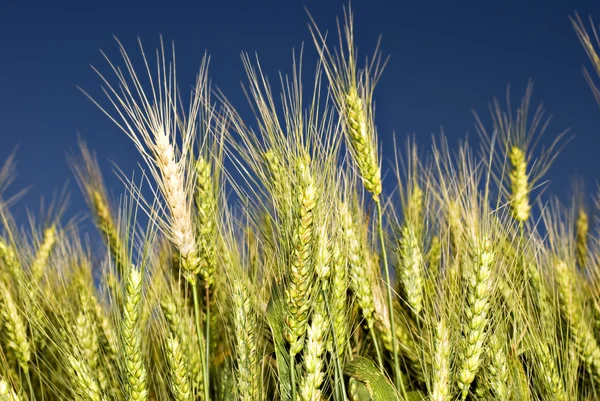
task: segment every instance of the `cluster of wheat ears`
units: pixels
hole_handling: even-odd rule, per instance
[[[61,207],[48,211],[43,227],[32,221],[30,230],[18,228],[9,212],[16,196],[3,196],[0,206],[3,234],[0,239],[0,400],[204,400],[360,401],[369,400],[585,400],[600,399],[600,238],[588,229],[590,204],[582,190],[574,191],[568,205],[539,197],[541,180],[564,142],[562,134],[544,148],[536,145],[548,122],[540,108],[530,113],[531,85],[516,112],[494,101],[489,128],[477,119],[482,148],[475,152],[464,142],[452,153],[444,137],[435,138],[430,153],[421,156],[412,140],[395,157],[396,189],[383,185],[372,94],[383,64],[377,52],[361,67],[353,44],[352,14],[346,11],[335,51],[314,24],[310,28],[320,58],[312,87],[303,88],[298,63],[291,77],[281,77],[281,97],[277,101],[258,63],[244,57],[249,84],[245,88],[256,119],[248,125],[222,94],[210,88],[205,61],[187,101],[177,86],[174,58],[161,47],[153,58],[144,57],[140,75],[121,46],[122,64],[108,62],[111,77],[99,72],[109,103],[94,100],[135,144],[145,163],[145,188],[131,180],[118,209],[109,198],[94,154],[82,143],[71,163],[105,244],[92,248],[73,224],[60,225]],[[599,74],[598,35],[575,18],[572,24]],[[15,174],[11,158],[0,172],[2,192]],[[586,75],[599,102],[600,92],[591,75]],[[138,212],[149,217],[143,225]]]

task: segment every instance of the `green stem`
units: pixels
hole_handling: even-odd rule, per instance
[[[26,378],[27,376],[27,381],[30,394],[30,399],[34,401],[35,401],[36,398],[35,395],[33,388],[30,371],[29,372],[29,368],[26,373],[25,371]]]
[[[389,270],[383,231],[383,225],[382,220],[383,220],[381,204],[379,197],[373,197],[377,208],[379,240],[381,249],[381,253],[386,277],[387,295],[389,318],[391,328],[393,357],[396,388],[400,387],[404,397],[406,400],[406,392],[401,375],[396,340],[393,303],[393,298],[390,275]]]
[[[205,286],[206,296],[206,338],[206,342],[205,340],[206,348],[205,359],[206,359],[205,363],[207,368],[206,371],[206,383],[210,383],[210,373],[209,369],[210,365],[210,317],[211,319],[210,312],[210,297],[209,290],[208,286]],[[207,400],[208,401],[208,397]]]
[[[339,352],[336,333],[333,322],[333,316],[331,312],[328,299],[324,288],[321,289],[323,298],[326,308],[329,319],[331,323],[331,330],[333,338],[334,358],[336,369],[336,374],[337,378],[336,382],[341,386],[341,390],[343,395],[341,399],[346,400],[346,394],[345,384],[343,378],[343,373],[340,362],[339,357]],[[336,392],[338,392],[338,386],[336,386]]]
[[[378,364],[381,371],[384,372],[384,369],[383,360],[377,337],[373,326],[370,326],[369,329],[375,349],[378,361]]]
[[[527,274],[527,278],[530,275],[524,270],[526,269],[525,262],[525,244],[524,242],[525,238],[524,223],[521,221],[519,221],[519,232],[520,236],[519,240],[518,253],[519,262],[521,265],[521,274]],[[531,291],[525,291],[526,300],[530,306],[533,301]],[[513,340],[518,337],[516,325],[513,324]]]
[[[296,393],[295,372],[295,354],[290,354],[290,377],[292,396],[291,401],[296,401]]]
[[[204,388],[204,395],[205,401],[209,401],[209,384],[207,380],[208,376],[207,375],[208,368],[204,354],[204,341],[201,328],[200,319],[200,309],[198,297],[197,281],[194,275],[193,280],[189,280],[192,287],[192,291],[194,304],[194,310],[196,331],[201,362]]]

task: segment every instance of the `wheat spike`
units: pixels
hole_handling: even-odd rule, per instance
[[[239,283],[235,283],[232,293],[233,313],[234,328],[236,335],[236,353],[237,369],[236,373],[237,383],[238,399],[242,401],[258,401],[260,384],[258,379],[257,366],[258,368],[256,341],[255,335],[256,321],[251,305],[250,293],[246,287]]]
[[[498,331],[490,335],[489,342],[490,362],[488,369],[490,376],[490,386],[499,400],[505,400],[507,401],[511,399],[511,394],[509,386],[509,377],[510,373],[507,358],[507,351],[504,346],[506,343],[506,339],[501,332]]]
[[[563,260],[558,260],[555,264],[555,275],[558,288],[560,308],[570,328],[570,332],[580,357],[591,375],[600,383],[600,348],[596,340],[590,323],[584,313],[579,296],[573,282],[574,278],[574,274]]]
[[[184,361],[184,356],[179,342],[176,337],[171,332],[166,340],[166,352],[169,365],[171,393],[176,401],[192,401],[193,399],[190,381],[187,367]]]
[[[537,361],[539,365],[537,372],[541,379],[543,385],[552,398],[558,401],[565,401],[569,399],[563,385],[562,379],[560,375],[553,356],[550,351],[548,344],[540,344],[538,351]]]
[[[33,282],[39,282],[43,276],[45,268],[53,248],[56,242],[56,229],[55,225],[53,225],[44,230],[43,240],[36,254],[35,258],[32,263],[31,268],[31,273]]]
[[[288,285],[286,289],[287,313],[285,320],[285,337],[290,345],[290,352],[293,357],[303,349],[304,337],[307,330],[310,306],[310,295],[313,278],[315,273],[311,261],[314,243],[314,218],[313,211],[317,202],[317,192],[310,169],[309,160],[298,160],[298,174],[299,178],[298,189],[298,198],[296,214],[296,226],[293,241],[294,241],[291,260]]]
[[[138,269],[132,266],[128,273],[126,289],[126,295],[122,321],[121,334],[123,353],[123,362],[126,375],[126,396],[129,401],[145,401],[148,399],[147,380],[147,375],[144,363],[144,356],[142,347],[141,320],[142,280],[142,275]]]
[[[353,292],[369,330],[374,330],[375,324],[375,320],[374,315],[375,311],[375,307],[373,295],[373,286],[371,283],[371,278],[366,268],[366,263],[360,240],[358,236],[357,229],[350,210],[347,204],[341,202],[340,207],[340,223],[342,227],[344,245],[346,249],[348,260],[348,268],[350,279],[350,287]]]
[[[13,389],[8,381],[3,378],[0,378],[0,400],[3,401],[21,401],[22,399]]]
[[[348,312],[347,299],[348,280],[347,269],[347,258],[344,254],[341,248],[341,239],[337,239],[333,241],[331,254],[332,268],[331,293],[330,299],[332,316],[335,345],[337,352],[337,356],[341,362],[343,362],[349,336]]]
[[[476,253],[473,259],[471,268],[465,269],[467,288],[467,304],[465,310],[466,320],[462,324],[463,340],[463,346],[460,351],[460,359],[461,363],[457,378],[458,385],[461,391],[463,401],[468,396],[470,387],[476,376],[483,359],[487,334],[488,314],[490,306],[490,297],[492,293],[492,281],[491,274],[494,266],[495,256],[491,249],[491,243],[489,239],[483,239],[476,249]]]
[[[408,304],[411,308],[415,316],[420,316],[423,305],[424,273],[424,263],[420,245],[419,245],[415,230],[408,221],[404,226],[400,235],[399,245],[397,251],[400,264],[399,274],[403,284]]]
[[[588,245],[588,231],[589,229],[588,216],[585,210],[581,208],[578,213],[578,216],[576,222],[576,253],[577,263],[580,268],[585,268],[587,263]]]
[[[126,265],[125,260],[125,253],[126,249],[120,237],[119,232],[111,214],[109,205],[105,195],[97,189],[92,189],[90,193],[91,201],[95,213],[96,223],[106,242],[109,250],[111,253],[116,263],[117,271],[122,274]]]
[[[377,157],[376,148],[374,144],[374,135],[368,132],[371,126],[367,120],[366,110],[364,110],[363,101],[359,95],[357,88],[353,86],[348,91],[346,98],[345,119],[347,127],[347,134],[353,153],[354,159],[358,167],[359,173],[364,183],[366,189],[376,198],[380,195],[382,188],[381,175]]]
[[[77,395],[77,399],[89,401],[104,401],[106,397],[103,397],[98,383],[93,376],[95,372],[84,360],[80,360],[71,355],[68,357],[69,363],[69,369],[75,394]]]
[[[29,363],[31,359],[31,353],[30,346],[27,335],[27,326],[10,291],[2,281],[0,281],[0,297],[1,303],[0,314],[4,322],[5,333],[7,346],[13,351],[21,368],[26,375],[29,371]]]
[[[327,327],[326,314],[323,307],[324,300],[319,300],[313,314],[311,323],[307,333],[304,355],[304,375],[300,383],[300,390],[299,394],[302,401],[319,401],[323,398],[322,393],[320,388],[325,378],[325,373],[323,372],[324,362],[323,356],[325,349]]]
[[[451,349],[450,334],[444,318],[442,317],[436,325],[435,338],[435,347],[433,355],[433,383],[431,393],[431,401],[448,401],[450,398],[450,377]]]
[[[211,165],[201,155],[196,162],[196,202],[198,218],[198,245],[199,249],[198,253],[199,273],[207,289],[213,285],[215,269],[217,264],[216,243],[216,199],[214,191],[213,178],[211,172]]]
[[[509,157],[512,167],[509,175],[511,183],[511,208],[514,218],[520,222],[526,222],[530,216],[531,208],[529,201],[529,186],[527,168],[527,164],[524,151],[516,146],[511,146],[509,153]]]

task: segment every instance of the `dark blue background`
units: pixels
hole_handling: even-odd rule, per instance
[[[312,72],[315,53],[307,27],[308,19],[303,7],[307,7],[322,30],[334,31],[336,18],[342,14],[343,1],[306,0],[298,1],[123,1],[31,2],[23,0],[2,0],[0,6],[0,159],[4,159],[18,144],[18,178],[12,191],[32,184],[30,192],[16,208],[21,217],[26,207],[37,209],[41,194],[50,195],[69,179],[74,193],[69,214],[85,207],[65,160],[66,150],[75,148],[78,132],[98,154],[112,193],[121,194],[123,186],[111,171],[113,161],[129,176],[137,167],[138,158],[133,145],[75,86],[80,86],[98,96],[101,83],[89,65],[108,71],[99,49],[117,58],[117,47],[111,35],[116,35],[135,55],[138,35],[149,50],[157,46],[159,34],[176,44],[180,84],[190,85],[205,50],[211,55],[211,78],[235,104],[246,105],[239,83],[244,79],[240,51],[258,52],[264,69],[275,81],[278,71],[290,72],[292,50],[305,42],[306,75]],[[474,138],[472,108],[487,116],[488,103],[495,95],[504,99],[507,84],[511,84],[515,104],[520,98],[530,77],[535,81],[534,102],[542,101],[553,118],[547,138],[569,127],[576,136],[559,157],[548,176],[552,181],[551,192],[558,193],[569,188],[572,177],[583,176],[589,189],[595,192],[600,162],[600,111],[580,71],[589,64],[567,17],[577,11],[586,19],[590,14],[600,23],[600,1],[357,1],[352,4],[355,14],[357,44],[364,55],[372,51],[381,33],[383,54],[392,56],[376,92],[378,126],[386,159],[384,168],[391,167],[394,131],[402,144],[406,135],[415,133],[419,142],[428,147],[430,135],[444,129],[453,145],[469,131]]]

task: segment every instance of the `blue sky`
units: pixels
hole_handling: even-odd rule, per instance
[[[119,180],[111,171],[113,161],[128,175],[135,170],[138,159],[132,143],[77,89],[77,85],[94,94],[99,94],[100,82],[89,64],[108,72],[99,48],[116,57],[115,34],[130,50],[134,51],[139,36],[149,50],[155,46],[161,33],[166,41],[175,41],[181,85],[190,85],[205,50],[211,55],[210,73],[214,84],[221,88],[234,104],[246,104],[239,82],[245,81],[240,56],[241,51],[258,52],[264,70],[274,79],[279,71],[290,72],[292,50],[306,43],[306,74],[312,71],[315,55],[308,29],[305,5],[323,30],[335,30],[336,17],[341,16],[345,1],[294,0],[280,1],[163,1],[41,2],[5,0],[0,3],[0,159],[4,159],[18,145],[18,176],[13,190],[31,185],[29,193],[16,208],[20,214],[27,208],[37,210],[42,194],[47,197],[70,181],[73,210],[84,210],[84,205],[66,161],[66,151],[76,148],[78,133],[97,153],[111,190],[116,196],[123,191]],[[583,177],[591,190],[600,174],[600,111],[583,77],[581,67],[589,64],[567,17],[577,11],[586,19],[590,14],[600,24],[600,1],[357,1],[353,2],[357,43],[363,55],[370,53],[382,34],[382,52],[391,57],[376,92],[377,120],[386,160],[383,168],[389,167],[393,159],[392,132],[402,141],[413,132],[424,147],[430,145],[430,136],[443,128],[453,144],[468,133],[474,137],[472,108],[487,116],[488,103],[495,95],[503,99],[509,83],[516,103],[530,78],[535,82],[534,103],[542,102],[553,119],[546,136],[550,138],[568,127],[575,136],[550,170],[551,192],[562,192],[574,177]]]

